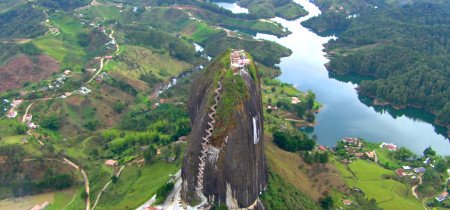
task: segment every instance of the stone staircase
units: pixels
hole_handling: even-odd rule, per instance
[[[210,142],[212,136],[212,132],[214,128],[215,121],[214,117],[216,113],[216,109],[218,104],[218,100],[220,96],[220,92],[222,89],[222,85],[220,81],[218,83],[218,88],[214,91],[216,95],[214,99],[215,103],[210,107],[211,111],[208,115],[211,121],[207,122],[209,127],[206,130],[205,128],[206,134],[202,139],[202,147],[201,154],[199,158],[200,162],[198,167],[197,182],[196,188],[195,188],[197,192],[202,199],[202,202],[203,206],[206,202],[206,198],[203,194],[203,188],[204,174],[205,162],[208,150],[208,145]]]

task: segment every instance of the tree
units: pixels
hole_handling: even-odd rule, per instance
[[[118,113],[122,113],[122,112],[125,107],[125,103],[121,102],[122,101],[118,101],[114,103],[114,110]]]
[[[428,157],[432,157],[436,155],[436,153],[431,147],[432,146],[427,147],[423,152],[424,156]]]
[[[306,96],[307,108],[309,110],[313,109],[314,105],[315,98],[315,94],[310,90],[309,89]]]
[[[440,159],[436,162],[435,166],[435,170],[440,173],[446,173],[447,171],[447,167],[448,169],[446,162],[442,159]]]
[[[45,128],[47,128],[53,130],[58,130],[60,127],[60,120],[57,116],[53,114],[53,115],[48,116],[43,118],[41,122],[41,126]]]
[[[113,184],[117,182],[118,181],[118,177],[115,175],[114,174],[111,178],[111,180]]]
[[[89,130],[94,131],[97,127],[99,125],[99,121],[97,120],[89,120],[88,122],[84,124],[84,128],[85,127]]]
[[[16,125],[15,129],[17,134],[20,135],[21,135],[25,134],[27,130],[27,126],[24,124],[20,124]]]
[[[148,164],[153,162],[153,158],[156,156],[157,152],[157,151],[153,145],[151,145],[146,149],[144,150],[144,154],[143,154],[145,162]]]
[[[393,155],[395,159],[401,160],[404,161],[409,158],[414,156],[414,155],[411,151],[404,147],[400,147]]]
[[[331,196],[327,195],[329,196],[327,196],[324,198],[320,200],[320,203],[323,209],[332,209],[334,205],[334,202]]]

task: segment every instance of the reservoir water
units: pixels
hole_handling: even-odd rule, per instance
[[[419,155],[426,147],[430,146],[442,155],[450,155],[450,145],[449,140],[446,136],[446,129],[433,124],[433,115],[418,109],[396,110],[389,106],[381,107],[372,105],[371,99],[358,95],[355,89],[359,76],[336,76],[329,73],[324,66],[328,61],[323,50],[323,44],[336,37],[321,37],[301,25],[303,21],[320,14],[318,7],[306,0],[293,0],[303,6],[310,14],[292,22],[281,18],[275,18],[271,20],[280,23],[291,31],[290,35],[280,38],[264,34],[257,34],[255,38],[274,41],[293,50],[292,55],[281,59],[279,66],[282,70],[281,81],[293,84],[299,89],[305,91],[310,89],[315,93],[318,100],[324,105],[317,117],[317,125],[310,132],[317,135],[319,144],[331,146],[344,137],[351,136],[360,137],[372,142],[390,142],[408,148]],[[233,11],[234,7],[224,7]]]

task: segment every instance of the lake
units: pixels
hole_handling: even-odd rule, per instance
[[[280,23],[292,32],[289,36],[278,38],[274,36],[263,34],[257,34],[255,38],[274,41],[293,50],[293,55],[281,59],[279,66],[282,70],[281,81],[293,84],[299,89],[305,91],[310,89],[315,93],[318,100],[324,105],[317,117],[317,126],[310,130],[311,133],[317,135],[319,144],[331,146],[344,137],[351,136],[360,137],[373,142],[391,142],[410,149],[419,155],[426,147],[430,146],[440,154],[450,155],[450,146],[449,139],[445,136],[446,128],[432,124],[434,116],[420,109],[396,110],[389,106],[383,107],[373,106],[371,99],[358,95],[355,89],[358,76],[338,76],[328,72],[324,66],[328,61],[323,50],[323,44],[336,37],[321,37],[301,25],[303,21],[320,14],[318,7],[306,0],[294,0],[308,11],[309,15],[293,21],[289,21],[281,18],[274,18],[270,20]],[[223,7],[232,10],[235,7]]]

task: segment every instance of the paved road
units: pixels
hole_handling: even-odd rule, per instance
[[[167,197],[163,205],[163,210],[174,210],[183,209],[183,208],[179,206],[180,198],[180,194],[182,181],[181,176],[181,168],[175,175],[174,181],[176,182],[172,191]]]

